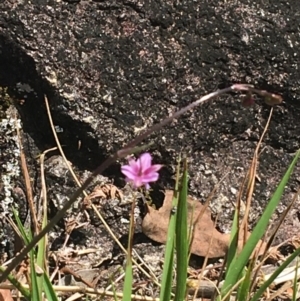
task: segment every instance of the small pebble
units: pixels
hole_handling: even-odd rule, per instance
[[[236,189],[232,187],[231,186],[230,190],[233,195],[236,195],[237,191],[237,189]]]

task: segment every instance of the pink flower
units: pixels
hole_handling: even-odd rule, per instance
[[[121,167],[121,171],[126,177],[126,181],[132,183],[135,189],[139,187],[144,186],[148,189],[150,188],[149,183],[157,181],[159,177],[158,171],[161,169],[162,165],[157,164],[152,166],[152,156],[148,153],[143,153],[137,160],[133,159],[129,159],[129,164]]]

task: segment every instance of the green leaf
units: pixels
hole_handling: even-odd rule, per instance
[[[173,268],[174,259],[175,239],[176,225],[177,213],[173,214],[171,212],[170,219],[168,229],[166,245],[165,250],[165,254],[163,270],[161,284],[160,301],[170,301],[172,288]],[[177,208],[178,202],[178,185],[179,181],[180,163],[180,158],[178,161],[175,188],[172,203],[173,208]]]
[[[239,230],[238,227],[238,213],[237,208],[235,211],[230,238],[230,242],[227,254],[226,268],[228,269],[232,263],[232,262],[237,255],[238,241]]]
[[[251,278],[253,269],[255,265],[255,263],[253,259],[248,269],[245,268],[242,274],[245,277],[243,281],[239,287],[237,296],[237,300],[242,301],[247,301],[248,299],[250,289],[251,285]]]
[[[33,249],[31,249],[29,253],[30,262],[30,266],[31,292],[31,300],[33,301],[37,301],[42,300],[42,291],[41,293],[38,286],[36,269],[35,262],[35,253]],[[20,220],[17,212],[14,208],[13,210],[13,214],[15,218],[17,226],[22,236],[25,245],[28,245],[32,238],[32,234],[30,231],[26,233],[25,229]]]
[[[296,301],[297,297],[297,293],[299,288],[298,280],[298,276],[299,262],[299,258],[297,258],[297,263],[295,269],[295,275],[293,285],[293,292],[292,301]]]
[[[25,245],[29,244],[30,239],[29,239],[28,235],[25,230],[19,218],[17,210],[14,207],[12,210],[14,217],[15,218],[17,227],[21,234],[21,236]]]
[[[176,253],[177,263],[176,267],[177,269],[176,274],[176,278],[175,301],[181,301],[185,299],[186,293],[186,285],[188,262],[188,254],[189,244],[188,233],[187,210],[188,182],[187,165],[186,158],[184,161],[184,167],[182,180],[181,184],[181,188],[179,194],[177,214],[176,225]]]
[[[44,273],[43,276],[44,283],[43,286],[45,293],[46,299],[49,300],[54,301],[58,301],[57,295],[56,294],[53,288],[52,283],[51,283],[49,278],[47,274]]]
[[[10,273],[7,278],[12,285],[25,297],[25,299],[30,301],[31,299],[30,293],[28,289],[24,288],[20,282],[13,276]],[[1,266],[0,268],[0,272],[4,273],[5,268]]]
[[[45,272],[46,264],[46,247],[47,235],[46,235],[39,241],[37,250],[37,258],[36,263],[38,267],[40,267],[43,272],[42,274],[38,274],[37,277],[37,283],[39,294],[40,299],[42,299],[42,293],[44,289],[44,281],[46,270]],[[46,227],[47,221],[47,209],[46,207],[45,209],[43,205],[43,214],[42,228]],[[46,289],[50,289],[49,287]]]
[[[132,287],[133,280],[132,261],[132,249],[134,230],[134,213],[136,196],[134,196],[134,197],[131,208],[130,224],[129,231],[129,235],[127,252],[127,256],[125,274],[124,285],[123,292],[123,296],[122,300],[125,301],[131,301]]]
[[[173,269],[174,255],[174,244],[175,238],[176,218],[176,214],[171,214],[168,230],[167,236],[167,240],[165,250],[165,254],[163,270],[162,278],[161,283],[160,300],[163,301],[170,301],[172,288]],[[177,203],[178,201],[178,195],[174,192],[173,203]]]
[[[132,287],[133,278],[132,265],[131,255],[127,255],[126,266],[125,272],[125,276],[123,292],[123,296],[122,300],[125,301],[131,301]]]

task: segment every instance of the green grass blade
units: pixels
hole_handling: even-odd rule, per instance
[[[26,232],[19,218],[17,210],[14,207],[12,210],[14,217],[15,218],[17,227],[21,234],[24,244],[26,245],[28,244],[30,240],[27,233]]]
[[[32,301],[40,301],[42,296],[40,296],[38,286],[37,280],[37,276],[35,262],[36,258],[35,257],[35,252],[32,248],[30,252],[29,251],[30,265],[30,270],[31,288],[31,295]],[[30,242],[32,239],[32,234],[30,230],[27,235]]]
[[[46,252],[47,238],[45,235],[40,241],[38,244],[37,261],[37,265],[42,268],[44,272],[42,275],[38,275],[37,283],[39,291],[39,296],[44,290],[47,301],[48,300],[54,301],[58,301],[58,299],[56,293],[53,288],[53,286],[48,276],[48,272],[46,269]],[[42,228],[46,227],[47,221],[47,208],[45,207],[43,211],[43,215]]]
[[[227,253],[226,262],[226,269],[227,271],[235,258],[236,258],[237,254],[238,243],[239,231],[239,221],[238,210],[236,207],[235,211],[234,216],[231,233],[230,236],[230,241]],[[217,300],[221,300],[221,296],[218,296]],[[229,300],[229,297],[226,299]]]
[[[42,300],[42,299],[39,294],[39,291],[37,281],[37,274],[35,268],[35,258],[33,250],[31,250],[30,253],[30,269],[31,287],[31,295],[32,301],[38,301]]]
[[[160,300],[163,301],[170,301],[172,288],[173,265],[174,259],[174,250],[175,246],[174,245],[175,238],[176,218],[177,214],[171,214],[170,219],[167,236],[167,240],[165,250],[165,254],[163,270],[162,278],[161,283]],[[173,199],[173,203],[177,203],[178,201],[178,196],[175,190]]]
[[[47,237],[46,235],[39,241],[37,250],[37,257],[36,262],[37,266],[41,268],[41,270],[45,272],[41,275],[37,275],[37,284],[40,298],[42,298],[42,293],[44,289],[44,277],[46,272],[47,274],[46,267],[46,245]],[[46,227],[47,221],[47,208],[43,208],[43,213],[42,228]],[[46,289],[50,289],[49,287]]]
[[[271,277],[264,282],[254,295],[250,301],[258,301],[261,296],[271,284],[279,275],[296,257],[300,255],[300,248],[299,248],[292,253],[284,263],[282,263],[278,269],[273,273]]]
[[[39,291],[37,281],[37,276],[35,268],[35,253],[32,249],[29,253],[30,261],[30,269],[31,289],[31,300],[33,301],[37,301],[42,300],[42,296],[39,297]],[[13,210],[13,214],[16,221],[17,226],[22,236],[25,245],[28,245],[32,238],[32,235],[30,231],[26,233],[25,229],[20,220],[17,212],[14,208]]]
[[[176,222],[177,216],[177,212],[174,214],[170,214],[170,219],[168,228],[166,245],[165,250],[165,254],[163,270],[161,284],[160,297],[160,301],[170,301],[171,297],[172,285],[173,271],[174,255],[175,243]],[[178,203],[178,185],[179,181],[180,163],[180,158],[178,161],[175,188],[172,203],[173,207],[177,207]]]
[[[7,278],[12,285],[22,294],[25,299],[30,301],[31,299],[30,293],[28,289],[24,288],[20,282],[14,277],[10,274],[9,275]],[[0,272],[3,273],[5,269],[1,265],[0,270]]]
[[[300,154],[299,150],[296,155],[280,183],[271,199],[265,209],[262,216],[258,222],[241,253],[233,260],[230,266],[227,271],[224,283],[222,287],[221,294],[224,297],[237,282],[253,251],[258,242],[264,234],[270,219],[278,204],[284,191],[286,185],[292,173]]]
[[[186,285],[188,262],[188,251],[189,247],[188,234],[187,209],[188,183],[187,162],[184,158],[184,167],[182,180],[181,184],[181,188],[179,194],[177,213],[176,226],[176,252],[177,264],[175,297],[174,301],[180,301],[184,300],[186,293]]]
[[[238,213],[237,208],[235,211],[234,218],[232,226],[231,234],[230,238],[230,242],[227,254],[226,267],[227,271],[228,270],[233,260],[237,255],[238,237]]]
[[[244,272],[243,270],[241,277],[245,277],[238,289],[237,296],[236,300],[241,301],[246,301],[247,299],[248,294],[251,283],[250,280],[251,273],[250,273],[248,269],[247,272],[244,268]]]
[[[123,292],[123,296],[122,300],[125,301],[131,301],[132,287],[133,278],[132,265],[131,255],[128,255],[127,258],[126,263],[125,276]]]
[[[15,218],[17,227],[21,234],[24,244],[26,245],[28,244],[30,240],[19,218],[17,210],[14,208],[12,208],[12,210],[14,217]],[[30,294],[29,290],[26,289],[22,287],[21,283],[18,282],[14,277],[10,275],[8,278],[8,279],[21,293],[26,299],[31,299],[31,294]]]
[[[295,275],[293,285],[293,292],[292,301],[296,301],[297,298],[297,294],[299,286],[297,282],[298,280],[298,274],[299,262],[299,258],[297,258],[297,261],[295,269]]]
[[[44,273],[43,276],[44,283],[43,286],[46,298],[48,300],[54,301],[58,301],[57,295],[56,294],[53,288],[52,283],[51,283],[49,278],[47,274]]]
[[[31,295],[32,301],[38,301],[42,300],[42,295],[39,294],[41,293],[39,290],[37,279],[36,267],[35,262],[36,258],[35,257],[35,252],[32,248],[30,252],[29,251],[30,263],[30,270],[31,288]],[[31,241],[33,236],[30,230],[28,233],[28,237],[29,241]]]
[[[134,196],[134,199],[132,204],[130,220],[129,235],[128,242],[127,255],[125,273],[124,286],[123,291],[123,295],[122,300],[125,301],[131,301],[132,287],[133,280],[132,261],[132,247],[133,243],[134,227],[134,218],[135,198],[137,196]]]
[[[245,268],[242,274],[245,277],[242,283],[239,287],[237,296],[237,300],[242,301],[247,301],[250,293],[251,283],[252,272],[255,265],[255,261],[253,259],[250,264],[248,269]]]

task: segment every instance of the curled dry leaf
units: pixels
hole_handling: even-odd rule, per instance
[[[98,192],[102,191],[104,198],[108,199],[109,198],[113,198],[111,199],[117,198],[121,200],[123,196],[121,191],[115,186],[112,184],[105,184],[97,186],[96,186],[93,192]]]
[[[98,203],[100,200],[105,199],[113,199],[118,198],[119,200],[123,200],[123,195],[121,191],[115,186],[111,184],[104,184],[102,185],[97,185],[93,190],[88,196],[84,198],[83,202],[83,206],[86,208],[90,208],[92,200],[96,199],[100,199],[97,202],[97,200],[92,203]]]
[[[211,213],[209,209],[204,209],[204,206],[198,201],[188,197],[188,221],[192,219],[194,230],[194,237],[191,248],[191,253],[196,255],[205,257],[207,254],[209,258],[216,258],[225,256],[228,249],[230,238],[230,234],[224,234],[216,230],[214,223],[211,218]],[[157,242],[164,243],[166,242],[169,219],[172,208],[172,203],[173,191],[167,190],[165,194],[165,198],[163,206],[158,211],[148,206],[148,212],[143,221],[142,225],[142,229],[145,235]],[[242,233],[240,233],[239,246],[239,250],[241,250],[243,240]],[[260,250],[261,254],[265,248],[265,243],[261,242],[257,248],[262,244]]]

